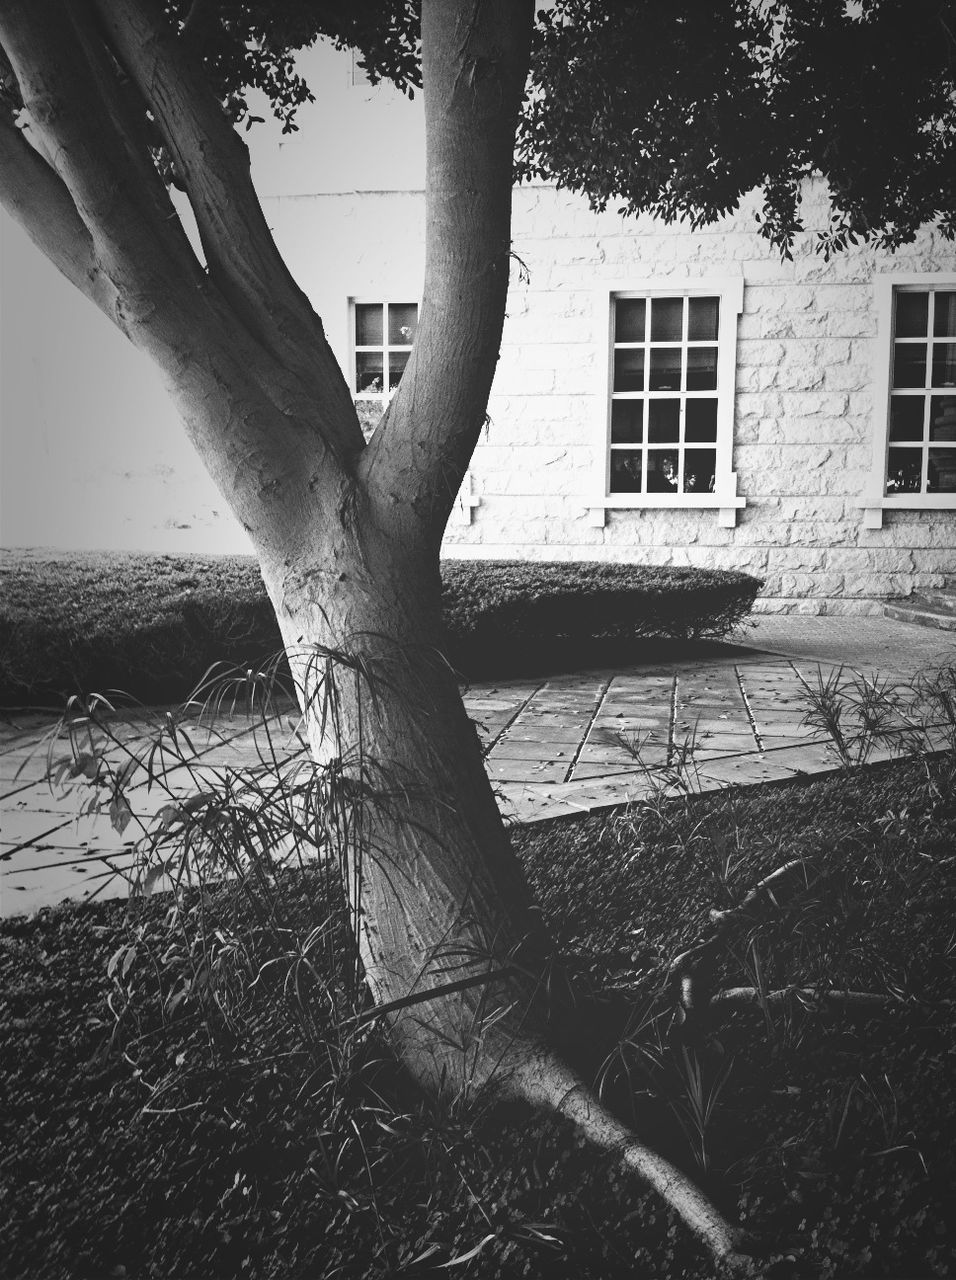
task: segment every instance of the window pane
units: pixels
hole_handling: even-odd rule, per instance
[[[893,386],[899,388],[925,386],[926,366],[926,348],[921,344],[907,344],[897,343],[895,347]]]
[[[612,402],[611,419],[611,442],[616,443],[639,443],[643,441],[643,400],[616,400]]]
[[[716,341],[718,337],[718,326],[719,298],[690,298],[688,304],[689,309],[688,320],[688,340]]]
[[[680,390],[681,370],[681,348],[651,348],[648,386],[649,390],[666,390],[675,391]]]
[[[925,396],[899,396],[891,398],[890,413],[890,440],[923,440]]]
[[[956,442],[956,396],[933,396],[931,401],[930,418],[930,440],[936,442]]]
[[[956,447],[952,448],[929,449],[927,476],[927,492],[949,493],[956,492]]]
[[[642,349],[635,350],[619,349],[614,352],[614,384],[613,388],[614,392],[631,391],[642,391],[644,387],[644,367],[645,355]]]
[[[934,311],[934,335],[939,336],[956,336],[956,292],[939,292],[935,294]]]
[[[956,386],[956,343],[942,343],[936,342],[933,348],[933,372],[932,385],[936,387]]]
[[[611,450],[610,493],[632,493],[641,491],[642,469],[642,455],[640,450]]]
[[[383,342],[383,307],[379,304],[355,304],[355,346],[381,346]]]
[[[680,341],[682,337],[682,327],[684,298],[654,298],[651,303],[651,341]]]
[[[389,359],[389,391],[393,391],[398,387],[408,362],[410,353],[406,352],[390,352]]]
[[[383,382],[383,356],[381,351],[377,352],[356,353],[356,392],[382,393],[384,389]]]
[[[676,492],[678,479],[678,455],[677,451],[648,450],[647,461],[647,492]]]
[[[922,456],[924,451],[919,448],[906,448],[890,447],[889,452],[886,490],[888,494],[901,493],[917,493],[921,491]]]
[[[653,399],[648,401],[648,440],[652,443],[678,443],[679,436],[680,400],[675,399]]]
[[[925,292],[907,292],[901,291],[896,294],[896,323],[895,332],[897,337],[915,337],[927,335],[928,307],[929,294]]]
[[[684,457],[684,482],[683,491],[687,493],[712,493],[715,487],[716,449],[686,449]]]
[[[645,299],[618,299],[615,305],[615,341],[619,343],[628,342],[645,342],[645,325],[646,303]]]
[[[717,386],[717,347],[689,349],[688,354],[687,390],[715,390]]]
[[[414,340],[418,317],[418,309],[417,304],[390,304],[388,308],[388,322],[389,344],[394,346],[411,345]]]
[[[687,399],[685,407],[685,440],[690,443],[717,441],[717,400],[705,399]]]

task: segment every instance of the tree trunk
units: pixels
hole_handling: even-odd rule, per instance
[[[347,878],[365,976],[377,1005],[433,993],[390,1014],[390,1032],[403,1063],[424,1086],[460,1095],[485,1086],[567,1117],[594,1146],[616,1157],[663,1196],[728,1273],[749,1277],[758,1273],[741,1249],[743,1237],[681,1171],[638,1139],[602,1105],[556,1047],[573,1038],[572,1007],[562,975],[552,961],[546,932],[502,823],[473,725],[467,719],[454,674],[441,655],[440,579],[432,556],[409,556],[366,512],[358,536],[341,527],[320,548],[295,564],[262,566],[292,665],[315,760],[339,757],[356,799]]]
[[[367,497],[337,503],[309,549],[290,562],[262,556],[263,575],[285,640],[315,760],[324,764],[336,756],[356,795],[347,880],[365,975],[376,1004],[386,1005],[433,993],[390,1014],[392,1042],[408,1071],[425,1086],[459,1095],[484,1086],[566,1116],[592,1145],[610,1154],[660,1193],[728,1274],[751,1277],[760,1273],[746,1253],[744,1238],[685,1175],[612,1116],[557,1048],[574,1037],[573,1014],[563,976],[552,961],[548,936],[503,825],[474,728],[467,719],[454,673],[443,657],[438,564],[429,549],[413,552],[391,534],[390,521]]]
[[[422,1083],[460,1089],[483,1082],[542,1038],[546,1020],[541,979],[548,950],[538,911],[511,847],[484,766],[478,737],[465,712],[454,673],[443,657],[438,564],[428,553],[410,554],[365,510],[358,533],[334,526],[309,555],[288,566],[262,565],[291,662],[315,759],[341,757],[344,775],[354,792],[362,817],[351,837],[349,888],[365,973],[376,1003],[385,1004],[465,980],[462,989],[415,1004],[392,1019],[392,1031],[405,1062]]]

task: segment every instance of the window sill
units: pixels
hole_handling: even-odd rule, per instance
[[[718,510],[718,525],[731,528],[736,526],[738,510],[746,507],[746,498],[716,493],[698,494],[659,493],[649,494],[632,494],[623,493],[607,495],[601,498],[588,500],[587,505],[590,524],[596,527],[605,526],[607,510]]]
[[[856,505],[863,509],[863,523],[865,528],[878,529],[883,526],[883,511],[888,510],[956,510],[956,493],[918,494],[909,493],[860,498],[856,500]]]

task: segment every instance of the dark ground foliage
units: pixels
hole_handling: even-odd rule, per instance
[[[117,688],[142,701],[175,701],[184,698],[214,663],[261,665],[281,648],[279,632],[253,557],[91,553],[26,552],[0,553],[0,706],[61,705],[65,695]],[[445,561],[442,569],[449,658],[469,677],[542,669],[543,665],[636,658],[635,644],[650,638],[723,637],[750,609],[761,582],[743,573],[648,566]]]
[[[689,1280],[710,1270],[658,1202],[550,1123],[513,1110],[422,1101],[404,1084],[376,1031],[347,1022],[352,1007],[331,953],[314,951],[311,971],[286,930],[337,915],[321,884],[300,877],[284,883],[287,920],[280,928],[229,889],[208,895],[205,944],[181,928],[168,896],[136,902],[128,922],[120,904],[66,906],[1,926],[4,1130],[0,1144],[0,1274],[19,1280],[129,1278],[407,1276],[452,1274],[604,1280],[618,1276]],[[954,1275],[956,1056],[952,1006],[956,888],[956,770],[952,757],[858,772],[809,784],[670,801],[619,815],[517,829],[516,844],[557,939],[582,985],[600,993],[600,1012],[584,1039],[590,1069],[601,1067],[607,1095],[710,1190],[731,1216],[763,1229],[776,1244],[800,1241],[807,1275],[911,1277]],[[737,900],[762,875],[794,856],[807,859],[809,888],[779,916],[766,918],[727,958],[721,982],[800,982],[894,992],[899,1000],[882,1016],[740,1011],[688,1055],[658,997],[665,960],[702,935],[708,908]],[[712,1112],[694,1129],[694,1068]]]

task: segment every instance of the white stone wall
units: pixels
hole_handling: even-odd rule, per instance
[[[878,612],[881,600],[941,583],[943,574],[956,572],[956,511],[885,511],[882,529],[865,529],[859,502],[871,460],[874,419],[871,388],[876,317],[872,283],[875,272],[956,271],[956,248],[928,228],[915,244],[893,254],[858,248],[825,263],[809,233],[799,240],[787,262],[758,235],[752,206],[703,231],[591,212],[582,199],[541,186],[515,191],[514,271],[500,362],[489,410],[491,422],[476,452],[465,490],[475,503],[450,524],[443,552],[450,557],[577,559],[740,568],[766,579],[758,610],[841,613]],[[608,332],[594,304],[597,290],[650,280],[684,281],[741,275],[745,291],[737,338],[734,467],[745,503],[734,528],[719,527],[716,510],[608,510],[604,528],[590,518],[594,460],[604,447],[605,418],[600,375]],[[423,261],[422,193],[403,191],[302,197],[269,202],[270,217],[292,265],[325,319],[332,346],[348,368],[348,297],[410,301],[420,295]],[[826,206],[818,190],[804,201],[808,227],[826,225]]]
[[[944,573],[956,571],[956,511],[886,511],[882,530],[865,529],[859,501],[870,465],[874,424],[871,387],[876,320],[872,286],[874,272],[955,271],[956,247],[927,229],[917,243],[894,254],[859,249],[825,263],[807,234],[785,262],[757,235],[752,207],[703,232],[593,213],[576,197],[541,187],[516,192],[514,247],[528,273],[516,271],[486,439],[475,454],[470,484],[479,501],[469,523],[452,524],[446,542],[446,555],[601,560],[740,568],[765,578],[759,609],[833,613],[876,612],[882,599],[940,583]],[[661,278],[678,282],[727,275],[744,279],[744,309],[738,325],[734,465],[746,504],[734,529],[718,527],[716,510],[608,510],[605,528],[591,524],[587,506],[594,452],[603,446],[605,417],[599,389],[606,331],[597,330],[594,295],[599,286]],[[825,206],[816,191],[807,200],[808,225],[825,225]]]

